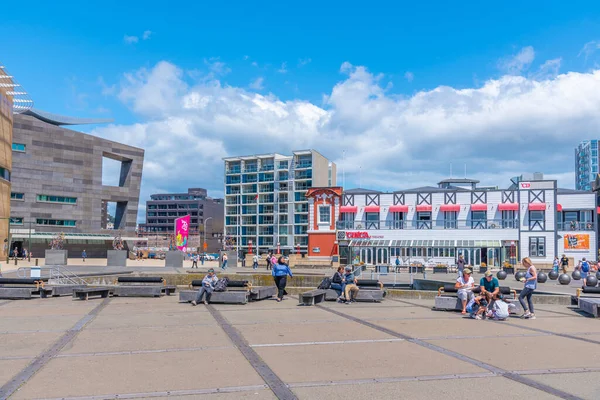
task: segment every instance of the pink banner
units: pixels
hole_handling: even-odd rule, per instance
[[[189,232],[190,220],[190,215],[179,218],[175,220],[175,240],[177,249],[184,252],[187,252],[187,248]]]

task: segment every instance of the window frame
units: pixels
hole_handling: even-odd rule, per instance
[[[331,206],[329,205],[318,205],[318,211],[317,215],[318,219],[318,225],[330,225],[332,220]],[[323,220],[322,210],[327,210],[327,220]]]
[[[546,257],[546,236],[533,236],[529,238],[529,253],[530,257]],[[541,246],[541,251],[540,249]]]
[[[541,230],[541,231],[545,230],[545,222],[546,218],[545,211],[539,210],[529,210],[528,213],[529,230]],[[533,219],[531,215],[535,213],[541,213],[541,219]]]
[[[23,143],[17,143],[13,142],[11,146],[12,151],[15,152],[26,153],[26,151],[27,145]],[[22,146],[22,149],[18,148],[15,148],[15,145],[20,146]]]

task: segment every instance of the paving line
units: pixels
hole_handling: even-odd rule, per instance
[[[236,348],[233,346],[203,346],[201,347],[180,348],[166,349],[153,349],[143,350],[121,351],[103,352],[81,353],[58,354],[54,358],[66,358],[89,357],[124,355],[151,354],[158,353],[184,352],[208,350],[220,350]]]
[[[35,358],[37,356],[2,356],[1,358],[0,356],[0,361],[14,360],[31,359]]]
[[[579,373],[596,372],[600,372],[600,368],[596,367],[585,367],[581,368],[573,368],[555,369],[533,370],[525,370],[511,371],[514,373],[520,375],[536,375],[559,374],[572,374]]]
[[[247,343],[239,331],[235,328],[224,318],[222,314],[211,305],[208,305],[207,308],[213,317],[221,327],[231,340],[244,356],[255,370],[262,378],[279,400],[297,400],[296,396],[290,389]]]
[[[10,303],[14,300],[8,300],[4,301],[0,301],[0,306],[2,306]]]
[[[404,339],[409,342],[431,350],[457,359],[471,364],[488,371],[496,375],[501,376],[537,389],[566,400],[584,400],[579,397],[555,388],[535,381],[524,376],[521,376],[492,365],[474,359],[464,355],[444,348],[412,337],[392,330],[349,315],[330,308],[317,305],[318,308],[350,320],[388,334],[392,336]]]
[[[0,388],[0,399],[5,399],[9,397],[32,377],[36,373],[42,368],[62,350],[68,343],[72,341],[85,325],[98,315],[97,314],[109,304],[111,298],[106,298],[83,317],[70,329],[65,332],[49,349],[36,357],[32,362],[9,381]]]
[[[268,344],[261,344],[249,345],[253,348],[268,347],[277,347],[300,346],[322,345],[343,344],[349,344],[372,343],[376,343],[397,342],[404,341],[404,339],[368,339],[364,340],[358,340],[336,341],[324,341],[316,342],[318,341],[308,342],[280,343]]]
[[[143,398],[166,397],[186,396],[225,393],[245,392],[257,390],[265,390],[270,388],[266,385],[254,385],[252,386],[241,386],[235,387],[213,388],[207,389],[185,390],[162,391],[150,392],[128,393],[87,396],[64,397],[54,398],[41,398],[35,400],[94,400],[117,399],[130,399]]]
[[[572,339],[594,344],[600,344],[600,340],[596,340],[579,336],[576,336],[572,334],[561,333],[549,331],[544,329],[531,327],[529,326],[524,326],[508,322],[508,325],[519,328],[536,332]],[[492,321],[500,323],[505,321]]]
[[[442,336],[422,337],[418,337],[414,339],[427,341],[436,340],[445,340],[468,339],[498,339],[503,338],[526,337],[534,337],[553,336],[546,333],[533,333],[529,334],[515,334],[493,335],[456,335]]]
[[[16,334],[20,334],[41,333],[57,333],[61,332],[65,333],[66,329],[53,329],[49,330],[31,330],[11,331],[0,331],[0,335]]]

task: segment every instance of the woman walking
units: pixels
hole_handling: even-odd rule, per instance
[[[288,293],[285,290],[287,282],[287,276],[293,277],[292,273],[283,256],[280,256],[276,264],[272,265],[272,276],[274,277],[275,283],[278,289],[277,303],[283,300],[283,296]]]
[[[520,279],[525,285],[519,296],[519,300],[522,307],[524,311],[522,318],[531,319],[535,319],[534,309],[532,300],[532,296],[534,291],[537,287],[537,271],[530,258],[526,256],[522,261],[522,265],[527,268],[527,271],[525,277]],[[525,303],[525,297],[528,300]]]

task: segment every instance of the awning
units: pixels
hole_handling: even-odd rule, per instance
[[[600,214],[600,207],[597,207],[597,214]]]
[[[519,204],[517,203],[503,203],[498,205],[498,210],[503,211],[518,211],[519,209]]]
[[[416,211],[419,212],[431,212],[432,210],[432,206],[430,205],[417,205],[416,207]]]
[[[545,211],[546,209],[546,203],[529,203],[528,208],[528,210],[533,211]]]
[[[471,207],[471,211],[487,211],[487,204],[472,204]]]
[[[341,206],[340,209],[340,213],[356,213],[357,211],[357,206]]]
[[[389,212],[401,212],[406,213],[409,211],[409,207],[406,205],[393,205],[389,207]]]
[[[364,212],[371,213],[378,213],[380,212],[380,208],[381,207],[372,205],[373,206],[365,206],[364,211]]]
[[[562,212],[563,210],[563,208],[561,204],[557,204],[556,207],[557,212]]]
[[[440,211],[449,212],[459,212],[460,210],[460,204],[444,204],[440,206]]]

